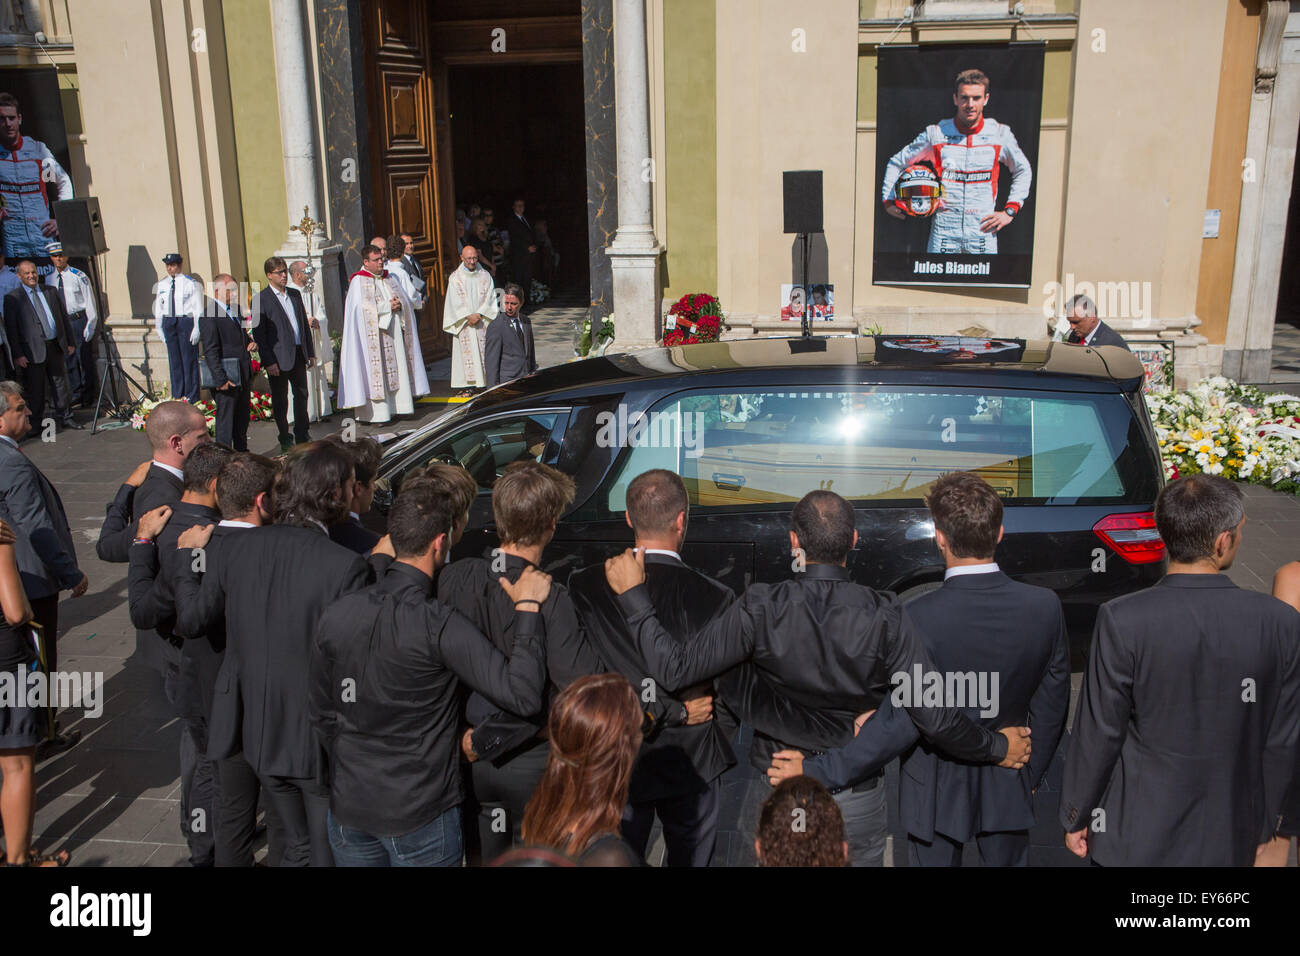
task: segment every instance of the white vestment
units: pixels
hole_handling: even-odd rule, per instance
[[[331,394],[328,365],[334,361],[333,348],[329,335],[327,318],[316,297],[314,290],[310,293],[290,281],[287,286],[300,292],[308,318],[317,317],[319,324],[318,330],[309,328],[315,352],[315,363],[306,370],[308,387],[307,402],[309,421],[316,422],[332,414]],[[288,421],[292,424],[294,420],[293,403],[289,402]]]
[[[390,260],[387,265],[388,274],[401,284],[412,304],[413,309],[418,310],[424,306],[424,300],[422,294],[416,289],[416,281],[404,263],[400,260]]]
[[[454,388],[483,387],[487,384],[484,369],[484,344],[487,325],[497,314],[497,302],[493,278],[481,267],[471,272],[463,264],[450,275],[444,309],[443,330],[453,337],[450,384]],[[477,325],[470,325],[465,319],[476,312],[483,317]]]
[[[362,422],[381,423],[390,421],[394,415],[413,413],[415,398],[430,392],[410,302],[399,283],[390,276],[377,277],[363,270],[355,274],[350,283],[346,301],[342,342],[339,358],[340,369],[337,406],[343,409],[355,409],[355,417]],[[390,301],[394,295],[399,299],[399,308],[393,311]]]

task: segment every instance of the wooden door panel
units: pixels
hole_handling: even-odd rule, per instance
[[[451,171],[440,168],[451,160],[449,147],[436,133],[443,120],[437,113],[439,103],[430,56],[427,5],[403,0],[363,0],[367,103],[370,120],[370,148],[375,221],[371,226],[374,234],[387,235],[398,231],[409,232],[415,240],[415,253],[424,268],[428,286],[420,326],[421,349],[427,361],[449,355],[450,343],[440,329],[447,272],[442,265],[445,230],[438,228],[441,211],[453,201],[439,195],[444,182],[449,193]],[[450,209],[445,216],[450,226]]]

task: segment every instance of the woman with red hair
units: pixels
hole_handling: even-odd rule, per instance
[[[522,838],[528,844],[553,848],[571,856],[584,866],[640,866],[638,855],[621,839],[620,830],[632,768],[641,742],[643,716],[636,693],[627,679],[620,674],[607,673],[584,676],[574,681],[554,698],[549,719],[550,752],[542,780],[527,806],[522,826]]]

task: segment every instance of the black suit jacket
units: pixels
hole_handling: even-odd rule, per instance
[[[533,253],[528,252],[528,247],[536,245],[535,235],[531,223],[526,226],[512,210],[507,217],[506,226],[509,238],[509,259],[512,264],[517,265],[526,261]],[[531,290],[524,289],[526,296]]]
[[[687,644],[679,644],[654,616],[655,609],[643,584],[618,597],[638,649],[653,676],[672,690],[747,663],[735,688],[728,679],[720,683],[724,695],[739,717],[755,728],[750,765],[766,771],[774,751],[791,747],[813,753],[844,745],[851,740],[855,715],[878,707],[889,693],[891,675],[920,664],[925,671],[935,669],[910,619],[895,596],[853,583],[844,567],[812,564],[790,581],[754,585]],[[1006,738],[968,720],[959,710],[949,707],[911,707],[909,712],[924,732],[956,756],[982,762],[999,762],[1007,752]],[[781,715],[788,709],[819,712],[825,718],[819,728],[787,721]]]
[[[227,383],[229,379],[223,365],[223,359],[238,359],[241,379],[233,384],[246,387],[252,380],[251,358],[247,348],[252,339],[240,324],[243,313],[237,306],[231,308],[234,318],[228,314],[222,304],[215,301],[208,302],[208,311],[200,321],[201,339],[203,350],[203,359],[211,372],[214,391]]]
[[[587,640],[566,587],[555,582],[539,613],[544,639],[547,684],[539,711],[520,715],[502,711],[485,696],[476,692],[468,696],[466,718],[474,728],[473,747],[480,758],[506,762],[520,745],[532,742],[546,723],[551,698],[578,677],[604,671],[604,665]],[[437,579],[438,602],[459,612],[490,640],[502,655],[512,656],[520,619],[506,592],[498,585],[499,576],[515,582],[530,564],[518,556],[502,554],[503,562],[494,569],[493,560],[465,557],[442,570]]]
[[[1271,596],[1237,587],[1223,574],[1173,574],[1148,589],[1110,601],[1100,608],[1068,752],[1059,819],[1068,833],[1089,827],[1089,852],[1096,862],[1109,866],[1253,866],[1257,845],[1272,838],[1294,764],[1300,725],[1300,613]]]
[[[274,525],[248,530],[238,538],[239,561],[221,560],[202,574],[185,562],[176,576],[177,633],[188,637],[205,633],[224,617],[227,636],[226,652],[217,681],[209,730],[209,756],[219,760],[241,752],[257,774],[298,778],[318,778],[319,755],[308,712],[308,678],[312,639],[322,611],[337,597],[367,584],[371,573],[365,559],[330,541],[318,527]]]
[[[155,463],[148,470],[145,478],[138,489],[126,484],[121,485],[114,499],[106,506],[106,515],[95,549],[100,560],[112,563],[126,563],[129,559],[129,551],[139,516],[162,505],[175,505],[181,498],[183,491],[183,480]]]
[[[518,318],[523,334],[517,334],[511,326],[511,320],[502,313],[489,323],[485,335],[485,368],[486,384],[490,387],[522,377],[536,371],[535,350],[531,321],[521,313]]]
[[[131,621],[143,634],[152,631],[165,646],[164,655],[179,667],[179,687],[176,702],[183,716],[207,717],[211,702],[211,690],[216,674],[212,655],[204,653],[199,641],[182,642],[174,633],[176,614],[174,580],[181,566],[196,560],[192,552],[177,549],[178,539],[184,531],[197,525],[217,524],[221,520],[219,512],[206,506],[181,501],[174,506],[172,515],[153,545],[138,544],[131,547],[128,577],[128,602]],[[210,549],[205,548],[203,557],[206,562]]]
[[[257,307],[259,320],[253,330],[253,337],[257,344],[262,366],[276,364],[283,374],[293,369],[296,359],[296,349],[293,326],[273,290],[269,286],[258,294]],[[311,332],[301,295],[296,289],[286,288],[286,294],[294,309],[298,325],[302,348],[306,356],[311,359],[315,358]]]
[[[681,720],[681,706],[674,701],[670,712],[642,746],[633,769],[628,800],[634,804],[698,791],[737,762],[729,741],[736,728],[726,712],[715,707],[716,719],[688,727]],[[661,622],[679,643],[689,643],[703,627],[735,601],[730,589],[669,555],[646,554],[647,593]],[[650,669],[638,653],[628,625],[609,586],[601,563],[575,572],[570,579],[570,592],[597,653],[631,682],[644,701]],[[713,693],[712,682],[705,681],[676,695],[687,698]]]
[[[355,553],[364,555],[369,553],[380,540],[380,536],[349,516],[345,520],[329,527],[329,536],[331,540],[347,548]]]
[[[1098,326],[1090,344],[1092,346],[1117,346],[1129,350],[1128,345],[1120,334],[1104,323],[1099,321]]]
[[[31,363],[38,364],[46,361],[46,342],[43,317],[39,316],[28,295],[26,285],[12,290],[5,296],[4,311],[5,330],[12,358],[16,362],[21,357],[27,358]],[[59,346],[65,353],[68,346],[74,339],[62,298],[58,293],[41,283],[36,290],[45,300],[53,317]]]
[[[1030,829],[1034,824],[1032,796],[1054,754],[1064,727],[1069,700],[1069,661],[1067,633],[1060,601],[1053,591],[1016,582],[1001,572],[954,576],[940,588],[906,605],[940,675],[975,674],[997,702],[993,713],[982,712],[980,705],[963,708],[968,717],[989,729],[1023,725],[1031,727],[1034,743],[1031,760],[1019,771],[958,761],[942,756],[929,742],[919,741],[919,731],[895,701],[916,690],[909,673],[849,745],[805,762],[805,773],[837,789],[870,775],[907,747],[900,774],[900,812],[905,831],[929,843],[936,832],[963,843],[978,833]],[[961,685],[969,697],[970,684]]]

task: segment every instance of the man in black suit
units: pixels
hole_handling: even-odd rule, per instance
[[[22,285],[6,294],[3,312],[6,336],[14,363],[21,375],[34,421],[38,427],[42,427],[47,392],[52,396],[57,420],[63,427],[82,428],[73,418],[67,374],[66,361],[76,350],[75,340],[62,299],[54,290],[40,284],[36,266],[31,260],[21,260],[16,271]]]
[[[243,325],[246,320],[238,301],[238,285],[232,276],[220,273],[213,280],[213,300],[209,313],[200,320],[203,359],[211,376],[211,389],[216,405],[215,437],[217,442],[231,446],[237,451],[248,451],[247,436],[250,412],[250,388],[252,373],[250,352],[256,346]]]
[[[225,615],[227,642],[209,724],[209,757],[220,761],[241,752],[260,780],[284,829],[283,866],[332,866],[326,823],[328,799],[318,747],[308,716],[308,674],[312,636],[324,608],[341,595],[369,584],[370,570],[364,558],[329,540],[325,529],[345,512],[353,465],[348,455],[330,443],[312,442],[290,456],[276,478],[272,498],[274,525],[249,530],[239,537],[239,561],[222,561],[203,574],[191,562],[183,563],[176,580],[177,633],[187,636],[203,633]],[[182,550],[206,547],[212,529],[193,528],[178,540]]]
[[[891,757],[905,751],[900,778],[900,813],[908,838],[909,866],[960,866],[963,843],[975,838],[984,866],[1028,866],[1029,830],[1034,824],[1033,795],[1050,763],[1063,730],[1069,699],[1069,660],[1066,628],[1060,601],[1053,591],[1013,581],[995,564],[994,551],[1002,536],[1003,506],[995,491],[976,474],[957,472],[938,479],[926,500],[933,518],[936,542],[947,567],[943,586],[910,602],[906,608],[934,661],[937,675],[964,699],[944,703],[963,707],[968,716],[991,730],[1008,721],[1032,728],[1035,745],[1027,765],[1019,771],[951,760],[924,740],[900,703],[919,697],[915,674],[892,674],[893,693],[848,746],[805,760],[797,750],[775,753],[769,779],[774,785],[803,772],[836,791],[880,769]]]
[[[1275,597],[1238,587],[1222,572],[1231,566],[1242,540],[1245,512],[1241,488],[1222,477],[1196,474],[1165,485],[1156,502],[1156,524],[1170,556],[1168,574],[1155,586],[1108,602],[1100,608],[1068,752],[1059,811],[1067,848],[1105,866],[1252,866],[1259,848],[1273,840],[1293,768],[1300,729],[1300,614]]]
[[[536,568],[525,569],[516,580],[490,583],[510,608],[512,639],[508,656],[454,609],[433,598],[435,570],[444,563],[466,521],[470,499],[444,476],[450,466],[437,467],[433,473],[404,481],[391,513],[391,562],[378,557],[383,573],[376,586],[345,596],[329,607],[316,634],[312,664],[312,719],[328,754],[331,771],[329,830],[339,866],[460,866],[463,856],[460,806],[464,798],[459,762],[459,681],[498,707],[534,714],[541,706],[545,681],[542,610],[549,598],[550,578]]]
[[[656,813],[662,823],[668,866],[708,866],[715,848],[722,774],[737,761],[728,740],[736,728],[728,720],[713,720],[713,683],[705,681],[679,692],[682,698],[644,741],[633,769],[622,829],[624,839],[644,857]],[[680,643],[690,642],[701,629],[735,600],[731,589],[684,564],[680,556],[688,521],[689,502],[682,478],[670,471],[658,469],[639,474],[626,489],[626,519],[635,536],[635,546],[645,552],[646,588],[656,613]],[[605,578],[603,563],[580,570],[570,579],[571,594],[597,653],[644,693],[649,668],[636,650],[632,635]]]
[[[184,488],[180,502],[142,514],[131,550],[128,578],[128,600],[132,623],[142,630],[154,629],[160,639],[173,646],[184,644],[165,674],[165,691],[181,723],[180,760],[181,781],[180,825],[191,852],[191,866],[208,867],[214,865],[214,811],[216,783],[215,768],[207,756],[207,718],[215,676],[213,653],[203,640],[182,641],[174,633],[176,607],[173,583],[181,565],[201,558],[176,547],[181,533],[192,527],[210,525],[221,519],[215,505],[218,474],[234,453],[227,445],[207,443],[197,446],[184,465]]]
[[[531,322],[521,311],[524,300],[524,291],[520,285],[512,282],[505,286],[502,302],[503,307],[496,320],[490,323],[485,334],[485,351],[484,364],[486,384],[490,387],[522,377],[536,371],[535,349]]]
[[[469,726],[461,747],[471,765],[473,789],[478,809],[476,832],[470,832],[470,841],[477,844],[483,862],[489,862],[519,842],[524,810],[546,767],[549,749],[543,730],[551,699],[578,677],[603,671],[603,666],[586,639],[568,590],[556,583],[540,608],[546,666],[545,692],[537,709],[521,714],[503,714],[485,694],[471,694],[465,707]],[[573,501],[574,487],[571,477],[534,461],[511,463],[493,487],[493,513],[500,546],[490,558],[468,557],[457,561],[438,574],[438,602],[460,612],[483,633],[502,654],[511,657],[516,640],[516,616],[507,595],[494,585],[502,577],[514,584],[527,569],[541,567],[543,551],[553,536],[557,520]],[[466,512],[473,500],[477,485],[464,469],[453,470]]]
[[[534,273],[537,249],[533,227],[525,215],[525,202],[523,198],[518,198],[513,201],[512,213],[507,219],[506,226],[509,239],[509,247],[508,254],[511,279],[522,287],[526,297],[531,291],[531,281]]]
[[[1067,343],[1094,346],[1117,346],[1129,351],[1128,345],[1120,335],[1098,318],[1096,306],[1092,299],[1084,294],[1075,295],[1067,304],[1066,315],[1071,330],[1066,339]]]
[[[139,466],[119,489],[113,500],[106,506],[106,516],[95,548],[100,560],[111,563],[127,563],[134,530],[134,523],[141,515],[163,505],[171,505],[180,500],[183,489],[183,465],[193,447],[211,440],[204,415],[187,402],[175,400],[158,404],[150,414],[144,431],[151,445],[152,459]]]
[[[404,250],[402,261],[407,270],[416,282],[416,291],[422,294],[427,283],[423,269],[415,253],[415,242],[412,234],[404,232],[400,234]]]
[[[857,540],[853,507],[839,495],[821,489],[804,496],[792,511],[791,547],[801,571],[791,580],[774,584],[756,584],[687,643],[679,643],[657,619],[645,586],[644,553],[630,550],[606,562],[606,575],[653,678],[671,691],[717,676],[741,664],[748,665],[720,683],[721,694],[738,716],[756,729],[749,759],[754,771],[750,797],[766,786],[772,754],[781,749],[828,750],[850,741],[857,714],[876,709],[885,697],[892,673],[935,670],[911,620],[896,597],[852,582],[845,564]],[[1022,767],[1030,752],[1027,728],[1005,728],[1000,734],[972,722],[956,707],[923,707],[917,703],[907,709],[926,736],[960,759]],[[882,865],[888,827],[882,774],[878,774],[835,796],[844,815],[853,866]],[[823,717],[822,726],[809,733],[806,720],[797,725],[785,716],[788,710],[815,712]]]
[[[380,540],[380,536],[362,524],[360,516],[369,511],[375,494],[375,482],[383,453],[382,446],[372,437],[362,436],[348,442],[338,433],[327,436],[324,440],[330,442],[348,453],[352,459],[354,467],[354,479],[349,490],[349,511],[343,518],[329,527],[330,539],[359,554],[369,554]]]
[[[317,320],[309,320],[300,293],[288,286],[288,265],[282,257],[272,256],[263,264],[270,285],[258,295],[253,336],[257,344],[260,361],[270,380],[273,411],[278,429],[281,451],[286,451],[294,444],[309,443],[307,398],[308,392],[307,369],[314,363],[315,355],[311,332],[318,324]],[[292,439],[289,432],[288,405],[290,387],[292,391],[294,422]]]

